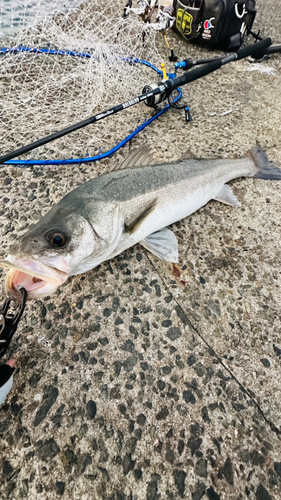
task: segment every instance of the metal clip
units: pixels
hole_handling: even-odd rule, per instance
[[[26,289],[22,288],[20,289],[21,295],[21,301],[16,304],[16,307],[12,314],[7,314],[11,303],[11,299],[6,299],[3,304],[0,310],[0,359],[5,354],[8,348],[14,334],[16,330],[25,308],[27,295]]]

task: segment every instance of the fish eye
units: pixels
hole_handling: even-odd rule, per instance
[[[47,232],[46,239],[53,247],[58,248],[64,247],[68,240],[67,236],[63,233],[63,232],[55,230],[57,231],[53,231],[48,233]]]

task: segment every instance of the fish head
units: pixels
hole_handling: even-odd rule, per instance
[[[38,222],[33,226],[10,247],[8,256],[4,261],[0,262],[0,266],[8,269],[5,281],[5,289],[8,296],[14,299],[20,299],[20,288],[26,288],[28,299],[41,298],[55,292],[59,286],[67,280],[69,276],[85,272],[105,260],[104,256],[108,255],[117,244],[121,234],[120,227],[118,206],[112,204],[106,207],[104,203],[99,202],[86,204],[80,200],[76,204],[74,200],[67,200],[67,204],[63,199],[59,204],[55,206]]]

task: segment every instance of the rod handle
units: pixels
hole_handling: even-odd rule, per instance
[[[251,45],[238,50],[237,53],[237,58],[238,60],[250,56],[254,54],[257,54],[261,52],[265,49],[269,47],[273,42],[273,41],[270,37],[265,39]]]
[[[168,80],[164,83],[166,90],[170,93],[175,89],[180,86],[185,85],[205,76],[214,71],[220,68],[222,64],[221,60],[218,60],[199,67],[191,71],[187,72],[180,76],[170,80]]]

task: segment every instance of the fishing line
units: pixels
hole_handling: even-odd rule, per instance
[[[230,375],[231,378],[237,383],[241,390],[246,394],[256,407],[266,422],[275,433],[279,436],[281,435],[281,431],[274,423],[269,420],[256,400],[250,393],[244,385],[237,377],[217,353],[212,346],[206,339],[203,334],[191,321],[182,304],[169,287],[164,277],[160,273],[158,269],[150,257],[149,253],[145,250],[146,257],[149,262],[157,275],[162,282],[165,288],[172,298],[176,304],[176,308],[177,314],[184,326],[188,326],[194,335],[195,332],[208,349],[211,356],[216,358],[220,364]]]

